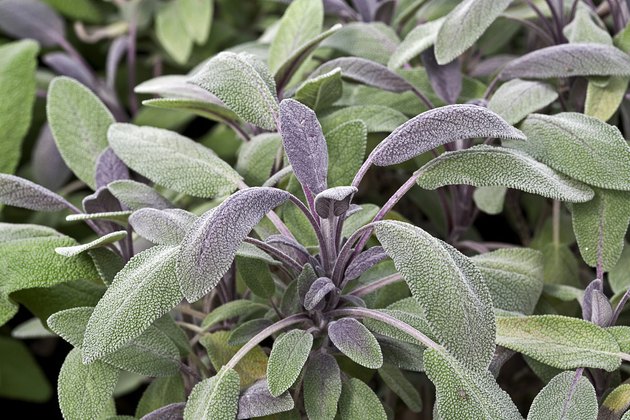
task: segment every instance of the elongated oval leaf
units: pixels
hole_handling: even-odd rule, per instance
[[[288,199],[289,193],[278,189],[265,187],[253,187],[238,192],[234,194],[215,209],[207,213],[194,224],[182,243],[181,250],[177,259],[177,271],[181,291],[189,302],[197,301],[213,288],[214,288],[229,268],[241,243],[255,225],[262,219],[265,214]]]
[[[518,130],[511,126],[495,113],[485,108],[473,105],[450,105],[425,112],[411,119],[396,129],[371,153],[372,162],[380,167],[400,163],[444,144],[459,140],[480,137],[491,137],[522,140],[526,137]]]
[[[370,369],[377,369],[381,367],[383,363],[383,356],[379,345],[373,334],[362,324],[354,318],[343,318],[339,320],[331,322],[328,327],[328,335],[332,343],[345,355],[355,362]]]
[[[143,100],[142,104],[146,106],[163,109],[171,109],[185,111],[195,114],[213,121],[224,123],[238,121],[238,116],[232,111],[221,104],[205,100],[181,98],[156,98],[156,99]]]
[[[185,407],[185,403],[172,403],[151,412],[143,416],[140,420],[178,420],[182,419]]]
[[[208,328],[222,321],[242,316],[244,317],[248,316],[257,311],[263,310],[267,310],[268,306],[248,300],[238,299],[226,303],[216,308],[205,317],[202,323],[202,328]]]
[[[118,180],[125,180],[130,178],[129,171],[125,164],[118,158],[111,148],[106,148],[99,156],[97,160],[95,178],[97,189],[106,186],[111,182]]]
[[[367,126],[362,120],[352,120],[342,124],[330,131],[326,132],[326,139],[329,157],[328,170],[328,185],[330,188],[349,185],[363,162],[367,145]]]
[[[596,420],[598,411],[598,404],[595,390],[587,378],[582,375],[576,380],[576,373],[572,371],[568,372],[563,372],[556,376],[541,390],[532,403],[532,404],[526,420],[560,420],[565,419]]]
[[[438,97],[448,104],[452,104],[456,103],[462,90],[463,77],[459,61],[454,60],[446,64],[438,64],[435,57],[434,48],[432,47],[421,54],[421,59],[428,76],[431,86]]]
[[[200,382],[194,387],[188,399],[183,416],[184,420],[233,420],[237,417],[240,385],[239,375],[232,369],[223,368],[213,377]]]
[[[342,77],[350,80],[356,82],[393,92],[403,92],[413,89],[412,85],[403,78],[382,64],[367,59],[356,57],[341,57],[327,62],[321,66],[312,73],[311,77],[315,77],[329,72],[337,68],[341,68]]]
[[[570,202],[585,202],[591,200],[594,194],[592,189],[585,185],[553,170],[549,167],[533,159],[525,153],[504,148],[483,145],[479,145],[469,149],[445,153],[429,162],[418,171],[418,185],[427,189],[435,189],[445,185],[462,184],[472,185],[478,187],[500,186],[517,189],[555,199]]]
[[[329,188],[319,193],[315,198],[315,209],[319,216],[323,218],[329,218],[332,216],[340,216],[346,213],[349,208],[353,196],[357,191],[357,187],[341,186],[339,187]]]
[[[88,89],[73,79],[65,77],[58,77],[51,82],[48,92],[47,115],[51,130],[58,148],[65,162],[78,178],[94,189],[96,188],[95,176],[97,159],[107,147],[107,129],[114,121],[113,116],[101,101]]]
[[[333,420],[337,411],[337,406],[342,390],[342,386],[339,367],[334,357],[328,354],[319,352],[312,355],[307,364],[304,376],[303,388],[304,396],[304,404],[306,412],[309,418],[327,420]]]
[[[519,143],[507,142],[506,146],[521,149],[536,159],[559,171],[587,184],[603,188],[630,191],[630,179],[627,175],[630,171],[630,147],[617,128],[595,118],[576,113],[561,113],[550,116],[539,114],[531,114],[521,125],[523,132],[527,135],[528,141]]]
[[[369,269],[383,260],[387,257],[387,255],[381,246],[374,246],[362,252],[355,258],[351,262],[346,269],[344,276],[346,281],[352,280],[357,278]]]
[[[397,69],[432,46],[435,42],[438,32],[445,19],[441,18],[418,25],[412,30],[406,36],[389,59],[388,66],[391,69]]]
[[[135,418],[141,418],[146,415],[165,406],[175,403],[181,403],[185,401],[185,392],[183,380],[179,374],[174,376],[154,379],[145,390],[137,406],[135,414]]]
[[[244,120],[267,130],[274,130],[276,126],[276,120],[278,112],[278,106],[275,88],[275,82],[262,63],[258,62],[254,56],[244,53],[237,54],[230,52],[222,52],[207,62],[202,69],[191,78],[190,82],[207,90],[216,96],[240,117]]]
[[[108,190],[123,204],[124,204],[132,210],[137,210],[146,207],[150,207],[159,210],[169,208],[174,206],[169,201],[148,185],[138,182],[130,180],[120,180],[108,184]]]
[[[238,411],[237,419],[242,419],[244,420],[256,417],[260,417],[288,411],[293,409],[295,404],[290,394],[286,392],[277,397],[272,396],[269,391],[266,380],[260,380],[242,392],[239,398]]]
[[[89,363],[117,350],[131,340],[143,333],[155,320],[169,311],[182,301],[182,296],[178,286],[175,270],[175,262],[179,248],[170,246],[156,246],[134,256],[116,276],[113,282],[94,310],[86,329],[83,345],[84,361]]]
[[[5,0],[0,3],[0,28],[4,32],[16,38],[27,38],[34,39],[43,46],[48,47],[54,46],[64,41],[65,33],[64,23],[60,16],[48,5],[38,0]]]
[[[449,355],[431,349],[424,352],[424,364],[427,375],[436,387],[436,405],[440,418],[448,419],[463,418],[490,420],[496,419],[509,420],[522,420],[521,415],[507,393],[500,388],[489,371],[474,372],[469,370],[455,359]]]
[[[296,329],[288,332],[277,339],[274,344],[271,352],[267,366],[267,378],[269,389],[272,396],[277,397],[289,389],[294,383],[298,377],[307,359],[312,347],[313,341],[313,336],[309,333],[305,331]]]
[[[68,208],[70,205],[67,200],[55,193],[28,180],[17,176],[0,173],[0,204],[4,204],[28,209],[38,211],[59,211]]]
[[[502,85],[492,96],[488,104],[488,108],[495,112],[511,124],[515,124],[525,118],[529,114],[547,106],[555,101],[558,97],[558,93],[549,85],[545,83],[518,79],[514,79]]]
[[[284,148],[295,175],[303,186],[307,187],[312,193],[317,194],[327,188],[328,153],[326,142],[319,122],[314,112],[303,104],[291,99],[284,99],[280,105],[280,133],[282,137]]]
[[[335,284],[329,278],[325,277],[320,277],[313,282],[310,287],[304,298],[304,307],[308,310],[312,310],[317,307],[327,294],[335,290],[336,288]],[[298,287],[300,284],[298,279],[298,281]]]
[[[251,186],[262,185],[270,176],[280,148],[282,143],[282,137],[277,133],[265,133],[254,137],[247,142],[243,144],[239,150],[237,162],[235,168],[244,178],[245,182]]]
[[[556,315],[541,315],[524,317],[497,317],[497,344],[528,356],[538,361],[560,369],[574,369],[578,367],[590,367],[613,371],[620,367],[621,362],[620,349],[614,337],[606,330],[590,322],[579,319]]]
[[[501,73],[501,79],[506,80],[517,78],[546,79],[553,78],[565,78],[577,76],[630,76],[630,57],[615,47],[596,43],[572,43],[570,44],[562,44],[536,50],[517,59],[507,64]]]
[[[378,239],[389,256],[393,259],[397,270],[406,281],[414,297],[421,305],[425,311],[427,319],[439,341],[459,360],[470,370],[479,371],[487,369],[494,352],[495,325],[491,299],[481,273],[469,259],[444,242],[438,240],[419,228],[401,222],[385,221],[376,223],[375,231]],[[468,332],[475,331],[474,337]]]
[[[387,63],[391,54],[395,51],[400,41],[395,31],[390,27],[380,22],[373,22],[369,23],[359,22],[351,22],[321,44],[324,47],[332,48],[343,52],[348,55],[365,58],[383,64]]]
[[[220,102],[215,96],[203,88],[193,84],[187,83],[188,77],[181,75],[165,75],[144,81],[135,87],[135,92],[145,94],[151,94],[169,98],[188,99],[209,102]]]
[[[382,420],[386,420],[387,416],[380,400],[368,385],[359,379],[355,378],[351,378],[347,381],[343,382],[342,389],[338,404],[339,408],[338,412],[340,418],[347,419]]]
[[[321,74],[316,77],[312,76],[301,84],[297,89],[294,98],[315,111],[328,107],[341,98],[343,88],[341,78],[341,69],[336,68],[328,72]]]
[[[151,208],[143,208],[133,213],[129,219],[129,223],[138,234],[151,242],[161,245],[179,245],[192,225],[198,218],[193,214],[181,209],[171,209],[159,210]]]
[[[127,236],[127,231],[116,231],[103,236],[89,243],[85,244],[68,247],[59,247],[54,250],[59,254],[68,257],[70,257],[78,255],[89,250],[105,246],[109,244],[114,243],[123,239]]]

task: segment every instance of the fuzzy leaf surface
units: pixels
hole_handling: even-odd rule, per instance
[[[240,386],[240,382],[239,375],[232,369],[222,368],[214,377],[206,379],[198,383],[193,389],[188,399],[183,416],[184,420],[233,420],[237,417]]]
[[[328,184],[329,188],[350,185],[356,173],[363,162],[367,145],[367,126],[362,120],[353,120],[345,123],[326,133],[326,140],[329,157],[328,168]]]
[[[541,390],[532,403],[527,420],[594,420],[597,418],[598,408],[597,396],[593,387],[590,382],[585,376],[581,376],[574,386],[574,381],[576,374],[573,370],[568,372],[563,372],[556,376]],[[570,394],[571,398],[568,400]]]
[[[237,419],[242,419],[244,420],[257,417],[267,416],[291,410],[293,409],[295,404],[291,395],[287,392],[283,393],[279,397],[275,397],[270,394],[266,380],[260,380],[242,392],[239,398],[238,411]]]
[[[0,7],[0,29],[7,34],[17,38],[29,38],[35,40],[44,47],[51,47],[57,45],[64,40],[65,34],[65,26],[62,18],[48,5],[36,0],[6,0],[1,2]]]
[[[317,352],[311,356],[306,366],[303,385],[304,401],[305,409],[309,418],[326,420],[330,420],[334,419],[337,408],[338,401],[341,394],[342,386],[339,367],[334,357],[328,354]]]
[[[411,60],[435,44],[438,32],[444,21],[445,20],[441,18],[424,23],[417,26],[411,31],[406,36],[389,59],[388,66],[391,69],[398,69]]]
[[[351,378],[347,381],[343,382],[341,393],[338,404],[339,407],[338,412],[340,418],[347,419],[382,420],[386,420],[387,416],[380,400],[368,385],[359,379],[355,378]]]
[[[372,333],[362,324],[354,318],[343,318],[329,324],[328,331],[328,335],[333,344],[345,355],[355,362],[370,369],[377,369],[381,367],[383,363],[383,356],[378,342]]]
[[[174,206],[170,202],[151,187],[142,183],[130,180],[120,180],[110,183],[108,186],[109,191],[122,203],[134,211],[145,207],[149,207],[160,210],[172,207]]]
[[[267,368],[267,378],[269,390],[272,396],[277,397],[281,395],[291,387],[297,379],[307,360],[313,344],[313,336],[309,333],[302,330],[294,329],[281,336],[275,341],[269,357]]]
[[[63,197],[45,188],[26,179],[16,176],[8,174],[0,173],[0,204],[8,205],[38,211],[59,211],[67,208],[69,204]]]
[[[312,76],[298,87],[295,94],[295,99],[299,101],[315,111],[328,107],[338,100],[342,95],[343,87],[341,79],[341,69],[336,68],[328,72],[319,75],[315,77]]]
[[[159,210],[151,208],[143,208],[134,212],[129,218],[129,222],[135,232],[149,241],[161,245],[179,245],[183,240],[186,234],[190,228],[198,218],[193,214],[181,209],[171,209]]]
[[[87,251],[105,246],[119,241],[123,239],[127,236],[127,231],[116,231],[103,236],[97,239],[86,244],[77,245],[68,247],[59,247],[54,250],[59,254],[68,257],[72,257],[80,254]]]
[[[554,88],[548,84],[542,82],[513,79],[506,83],[502,84],[492,96],[488,104],[488,108],[495,112],[511,124],[516,124],[528,115],[545,107],[552,103],[558,98],[558,94]]]
[[[341,68],[342,77],[351,81],[393,92],[404,92],[412,89],[412,85],[403,78],[382,64],[364,58],[356,57],[341,57],[327,62],[314,71],[311,77],[316,77],[329,72],[337,68]]]

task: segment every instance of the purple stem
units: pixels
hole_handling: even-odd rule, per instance
[[[138,110],[137,96],[135,92],[136,78],[136,52],[137,30],[137,11],[133,9],[129,23],[128,32],[127,60],[128,74],[128,84],[129,106],[132,116],[137,114]]]
[[[372,282],[368,284],[353,290],[350,294],[360,297],[364,296],[373,292],[381,288],[386,286],[403,280],[402,276],[398,272]]]
[[[246,237],[244,241],[252,244],[275,257],[289,267],[296,270],[299,273],[302,269],[302,265],[295,260],[291,257],[280,250],[264,242],[254,238]]]
[[[577,369],[568,394],[564,401],[563,408],[560,418],[564,420],[569,408],[569,404],[572,399],[575,392],[577,388],[577,385],[584,371],[583,367]]]

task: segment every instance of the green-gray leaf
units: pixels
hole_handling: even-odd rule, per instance
[[[400,42],[396,33],[392,28],[380,22],[365,23],[361,22],[353,22],[343,26],[343,28],[322,43],[322,47],[327,47],[339,50],[348,55],[365,58],[385,65]]]
[[[109,183],[107,187],[112,194],[121,202],[132,210],[137,210],[146,207],[160,210],[172,207],[174,205],[161,195],[153,188],[143,183],[130,180],[120,180]]]
[[[238,117],[235,113],[224,106],[213,102],[198,99],[180,98],[157,98],[153,99],[145,100],[141,103],[146,106],[163,109],[179,110],[189,112],[211,120],[223,123],[236,121]]]
[[[213,377],[198,383],[193,389],[188,399],[184,413],[184,420],[233,420],[237,417],[240,386],[240,379],[238,373],[232,369],[223,368]]]
[[[318,111],[331,105],[339,99],[342,95],[343,86],[341,76],[341,69],[337,68],[328,72],[309,79],[303,82],[297,89],[294,98],[314,110]]]
[[[58,148],[65,162],[78,178],[95,190],[96,185],[95,178],[96,163],[99,156],[108,147],[107,136],[108,127],[114,122],[113,116],[101,101],[87,88],[75,80],[67,77],[58,77],[51,82],[48,92],[47,115],[51,130]]]
[[[386,420],[387,418],[383,405],[379,399],[369,386],[359,379],[355,378],[351,378],[347,381],[343,382],[341,394],[339,401],[339,418],[344,419],[381,420]]]
[[[282,143],[281,135],[275,133],[265,133],[254,137],[242,145],[238,154],[238,159],[235,168],[243,177],[248,186],[260,186],[270,177],[277,155]]]
[[[168,377],[157,378],[152,381],[144,392],[137,406],[135,416],[139,418],[169,404],[183,402],[185,401],[185,391],[183,381],[181,375],[176,375]]]
[[[140,127],[129,124],[113,124],[108,133],[109,144],[116,153],[128,166],[157,183],[172,189],[198,197],[210,197],[226,195],[235,190],[240,177],[232,168],[209,149],[175,132],[151,127]]]
[[[367,145],[367,126],[360,120],[353,120],[345,123],[328,132],[325,133],[329,157],[328,170],[328,188],[350,185],[356,173],[359,169],[363,162]]]
[[[313,419],[332,420],[337,412],[337,406],[342,390],[342,386],[339,367],[334,357],[325,353],[318,352],[311,356],[306,366],[303,383],[304,401],[305,410],[309,418]]]
[[[50,400],[52,389],[44,373],[31,353],[31,351],[23,341],[14,339],[9,337],[2,336],[0,339],[0,351],[3,356],[0,360],[0,370],[2,373],[2,381],[0,384],[0,396],[3,398],[32,402],[43,403]]]
[[[324,132],[326,133],[352,120],[360,120],[366,125],[368,133],[377,132],[391,132],[399,126],[407,121],[407,117],[399,111],[383,105],[359,105],[355,106],[348,106],[335,111],[322,117],[320,121]]]
[[[473,194],[473,199],[477,207],[483,212],[492,215],[500,214],[503,210],[507,188],[499,186],[492,186],[488,187],[480,187],[476,188]]]
[[[514,79],[502,85],[492,96],[488,104],[488,108],[495,112],[505,119],[509,124],[516,124],[528,115],[545,107],[557,100],[558,94],[554,88],[548,84],[542,82]]]
[[[212,22],[214,7],[214,0],[179,0],[175,2],[178,6],[178,11],[182,20],[184,29],[197,44],[202,45],[207,41]]]
[[[417,390],[412,382],[407,379],[401,370],[394,366],[386,364],[378,370],[380,376],[388,387],[397,395],[398,395],[405,404],[412,412],[417,413],[422,412],[422,400]]]
[[[271,351],[267,367],[267,378],[269,390],[274,398],[280,395],[291,387],[298,377],[307,359],[313,344],[313,336],[304,330],[292,330],[278,338],[275,342]]]
[[[497,317],[497,344],[528,356],[538,361],[560,369],[574,369],[580,367],[588,367],[604,369],[608,371],[614,371],[621,365],[622,355],[618,344],[614,337],[606,330],[590,322],[579,319],[556,315],[541,315],[524,317]]]
[[[392,221],[377,222],[375,229],[376,235],[386,252],[394,261],[397,271],[403,276],[416,300],[420,303],[426,314],[427,319],[440,343],[469,369],[473,371],[482,371],[487,369],[494,352],[495,323],[490,294],[477,267],[467,258],[449,245],[433,237],[421,229],[405,223]],[[469,331],[476,331],[473,336]]]
[[[383,356],[378,342],[372,333],[362,324],[354,318],[343,318],[336,321],[331,322],[328,327],[328,335],[332,343],[346,356],[358,364],[371,369],[379,369],[383,364]]]
[[[439,30],[444,22],[443,18],[424,23],[417,26],[410,32],[406,36],[389,59],[388,66],[391,69],[397,69],[429,48],[434,44]]]
[[[528,415],[526,420],[596,420],[598,411],[598,404],[595,390],[587,378],[583,376],[574,384],[576,374],[573,370],[568,372],[563,372],[554,377],[538,394],[533,401]]]
[[[164,48],[173,59],[179,64],[183,64],[187,62],[192,51],[193,43],[193,38],[190,36],[185,28],[191,24],[183,20],[183,16],[180,13],[179,0],[161,4],[156,16],[155,29],[155,35]]]
[[[238,299],[226,303],[216,308],[205,317],[202,323],[202,328],[208,328],[219,322],[233,318],[244,316],[245,317],[257,311],[269,309],[266,305],[248,300]]]
[[[64,256],[69,257],[75,256],[87,251],[105,246],[114,243],[123,239],[127,236],[127,231],[117,231],[105,235],[89,243],[67,247],[61,247],[55,248],[55,252],[59,254]]]

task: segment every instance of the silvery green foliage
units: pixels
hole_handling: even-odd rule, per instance
[[[342,390],[342,386],[339,367],[334,357],[328,354],[322,353],[315,353],[310,356],[305,369],[303,390],[304,394],[304,403],[306,412],[309,418],[318,419],[333,419],[337,411],[337,406]]]
[[[267,306],[259,303],[255,303],[248,300],[234,300],[218,307],[206,316],[201,324],[203,328],[208,328],[222,321],[240,316],[247,316],[252,313],[261,309],[266,309]]]
[[[188,398],[183,415],[184,420],[232,420],[237,416],[238,408],[240,381],[238,373],[232,369],[223,368],[213,377],[200,382],[194,387]]]
[[[342,383],[342,389],[338,404],[339,408],[339,414],[340,418],[374,420],[383,420],[387,419],[385,411],[379,399],[374,393],[371,388],[358,378],[351,378]]]
[[[59,211],[67,208],[71,205],[65,199],[57,194],[26,179],[17,176],[6,174],[0,174],[0,203],[13,206],[39,211]]]
[[[69,257],[75,256],[92,249],[99,248],[109,244],[117,242],[123,239],[127,236],[127,231],[115,231],[107,234],[89,243],[85,244],[68,247],[59,247],[54,250],[59,254]]]
[[[542,82],[513,79],[506,83],[502,84],[492,96],[488,104],[488,108],[495,112],[511,124],[515,124],[519,122],[528,115],[545,107],[551,104],[558,98],[558,94],[554,88],[550,85]]]
[[[152,208],[144,208],[134,212],[129,218],[129,223],[133,228],[136,233],[155,244],[162,245],[179,245],[183,240],[186,234],[198,217],[191,213],[180,209],[170,209],[160,210]]]
[[[387,91],[398,92],[404,92],[413,88],[406,80],[383,65],[366,59],[354,57],[342,57],[330,61],[317,68],[310,77],[316,77],[331,71],[337,68],[341,69],[341,73],[342,77],[352,81],[379,88]]]
[[[270,355],[267,367],[267,378],[269,390],[272,396],[278,397],[291,387],[298,377],[307,360],[313,344],[313,336],[307,331],[297,330],[292,330],[278,338],[274,344]]]
[[[303,82],[296,90],[295,99],[306,105],[316,111],[320,109],[328,107],[338,100],[342,95],[343,85],[341,79],[341,68],[336,68],[325,73],[316,76],[312,74],[309,79]]]
[[[132,210],[137,210],[146,207],[160,210],[172,207],[174,206],[154,189],[147,185],[133,180],[119,180],[109,183],[107,186],[108,190],[123,204]]]
[[[422,401],[420,396],[413,383],[407,379],[400,369],[392,365],[386,364],[378,370],[379,375],[387,386],[397,395],[398,395],[411,411],[417,413],[422,411]]]
[[[570,371],[561,373],[553,378],[540,392],[534,400],[527,417],[528,420],[553,420],[557,419],[576,420],[594,420],[597,418],[598,408],[597,398],[595,390],[587,378],[581,375],[576,376],[576,372]]]
[[[248,419],[254,417],[260,417],[283,412],[293,409],[294,402],[290,394],[286,392],[278,397],[275,397],[270,394],[266,380],[260,380],[249,387],[240,394],[237,419]]]
[[[362,324],[354,318],[342,318],[329,324],[328,329],[328,335],[333,344],[345,355],[358,364],[371,369],[377,369],[381,367],[383,363],[383,357],[380,346],[372,333]]]
[[[419,25],[409,32],[388,60],[388,67],[391,69],[397,69],[432,46],[435,42],[438,32],[445,19],[437,19]]]
[[[347,24],[335,34],[323,42],[322,46],[335,49],[350,55],[371,60],[386,65],[390,56],[396,49],[400,41],[395,31],[391,28],[379,22],[372,22],[368,23],[360,22],[352,22]]]

